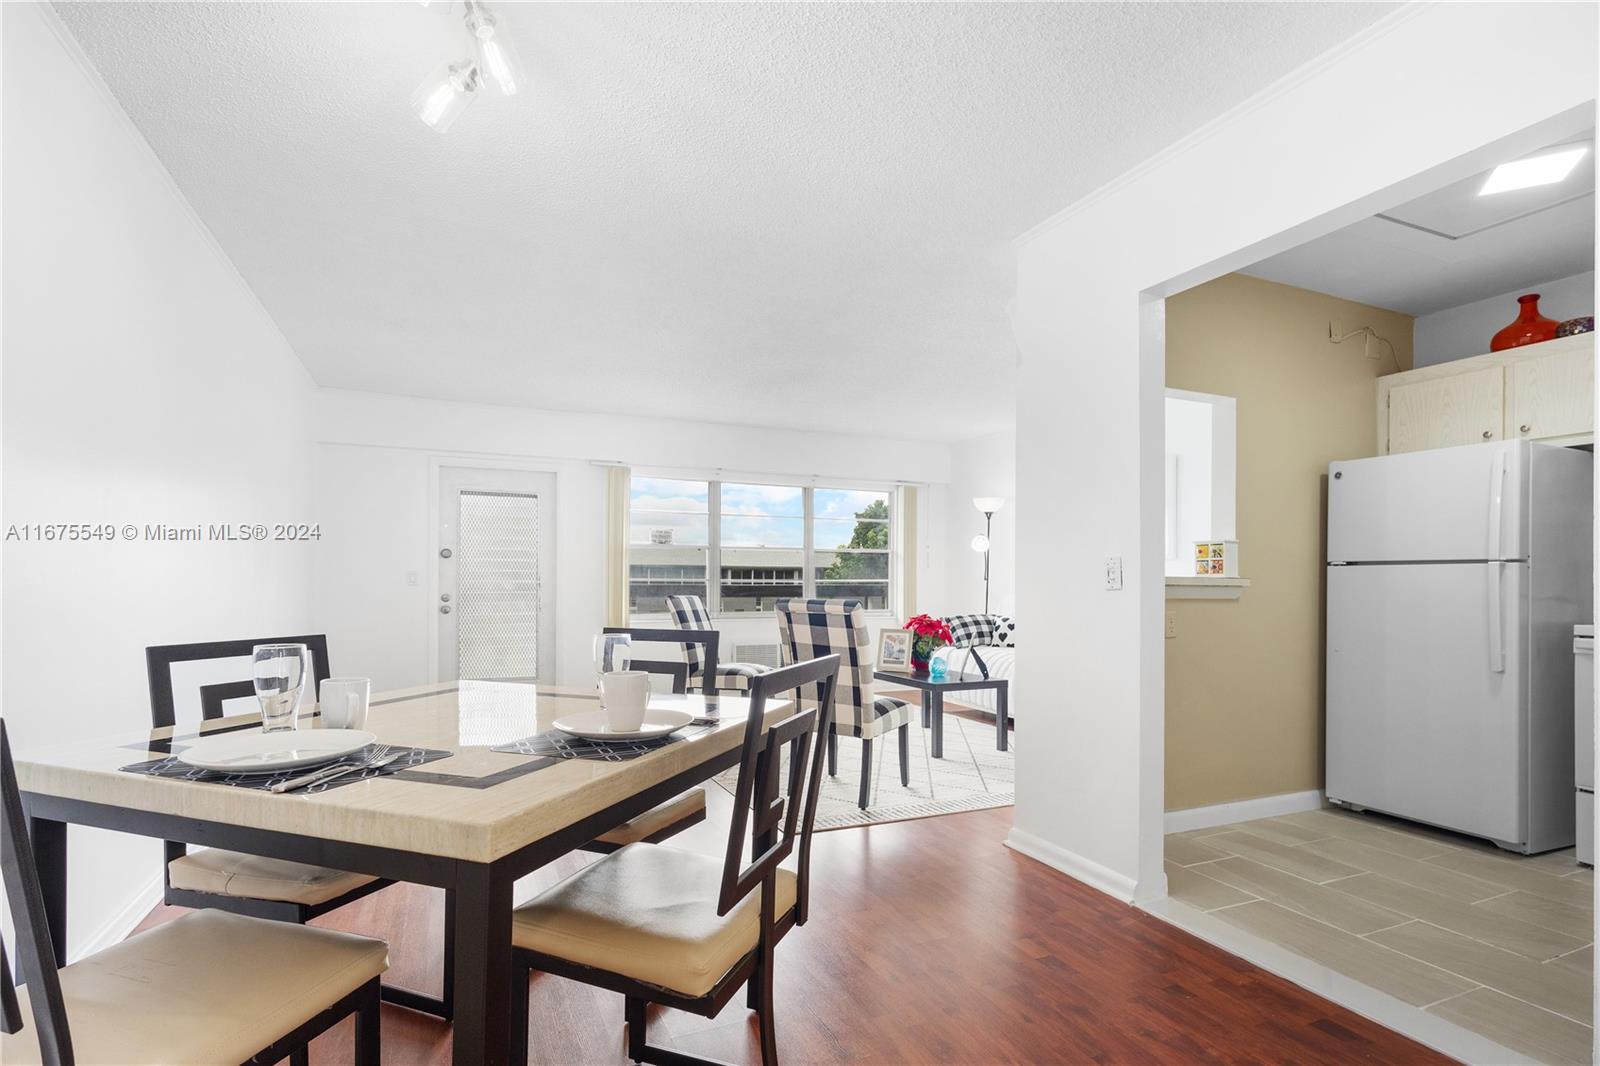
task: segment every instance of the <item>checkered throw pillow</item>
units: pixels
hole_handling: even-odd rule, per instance
[[[1008,616],[990,615],[994,628],[994,644],[1001,647],[1015,647],[1015,621]]]
[[[952,646],[960,648],[989,645],[994,643],[994,616],[974,613],[949,616],[943,619],[949,627],[953,638]]]

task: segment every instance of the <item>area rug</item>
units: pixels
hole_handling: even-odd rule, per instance
[[[1012,805],[1014,801],[1014,755],[1017,737],[1014,731],[1007,752],[996,751],[994,724],[946,714],[944,721],[944,758],[931,760],[927,755],[929,735],[921,726],[920,713],[914,713],[910,728],[910,786],[900,785],[897,738],[891,733],[874,741],[872,786],[869,806],[865,811],[857,806],[863,742],[845,736],[839,739],[838,776],[822,775],[815,828],[819,830],[846,828]],[[732,796],[737,785],[737,769],[718,775],[714,781]]]

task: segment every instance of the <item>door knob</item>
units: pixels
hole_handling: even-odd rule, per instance
[[[1485,430],[1482,434],[1482,439],[1488,440],[1492,438],[1492,430]]]
[[[451,549],[447,548],[442,548],[439,553],[441,558],[446,559],[451,558],[453,554]]]
[[[443,593],[440,597],[441,603],[449,603],[451,599],[450,593]]]
[[[447,605],[443,605],[438,609],[442,615],[447,615],[451,613],[451,608]]]
[[[1530,432],[1531,426],[1527,424],[1522,424],[1519,428],[1522,433],[1526,434]]]

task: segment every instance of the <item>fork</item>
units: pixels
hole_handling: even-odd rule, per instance
[[[323,768],[279,783],[270,787],[269,791],[278,794],[333,780],[352,772],[386,767],[399,759],[403,753],[387,745],[378,745],[364,760],[352,764]]]

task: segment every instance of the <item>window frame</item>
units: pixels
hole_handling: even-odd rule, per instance
[[[705,581],[707,613],[716,621],[752,620],[764,616],[759,612],[724,612],[722,608],[722,488],[724,484],[769,486],[800,489],[802,494],[803,546],[799,549],[802,563],[802,597],[813,598],[817,595],[815,528],[815,495],[818,490],[855,491],[885,494],[888,506],[888,546],[881,551],[887,561],[883,607],[866,609],[871,616],[891,616],[894,612],[900,539],[900,510],[896,498],[897,485],[858,483],[813,484],[759,474],[735,477],[698,477],[674,471],[670,473],[636,469],[630,473],[630,501],[633,480],[652,477],[681,481],[704,481],[707,487],[708,526]],[[649,545],[634,545],[630,538],[627,547],[626,569],[631,593],[634,550]],[[630,619],[667,617],[666,612],[635,613],[630,609]],[[874,549],[858,549],[862,554],[876,554]]]

